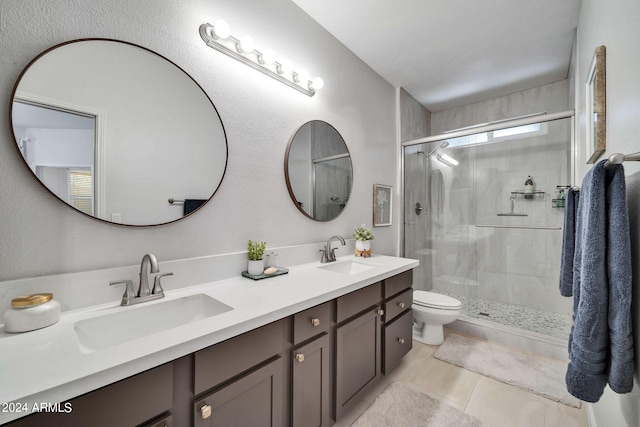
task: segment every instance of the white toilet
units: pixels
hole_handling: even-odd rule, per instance
[[[462,303],[457,299],[441,294],[427,291],[415,290],[413,294],[413,303],[412,305],[415,324],[414,325],[413,339],[426,344],[433,345],[440,345],[444,340],[443,329],[443,325],[448,324],[456,320],[462,312]]]

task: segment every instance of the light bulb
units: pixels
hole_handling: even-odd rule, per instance
[[[241,52],[252,52],[254,48],[255,44],[253,38],[247,35],[245,35],[240,38],[240,40],[238,44],[238,50]]]
[[[292,71],[293,67],[293,65],[291,61],[289,60],[285,60],[281,62],[280,72],[283,74],[289,73]]]
[[[313,90],[317,90],[315,91],[322,89],[324,85],[324,82],[322,78],[318,77],[317,77],[312,80],[312,86]]]
[[[276,58],[275,52],[271,49],[265,49],[261,54],[259,59],[261,63],[269,65],[270,64],[272,64],[275,60],[275,56]]]
[[[231,33],[231,30],[229,25],[226,21],[222,20],[218,20],[214,22],[213,30],[214,36],[217,38],[221,38],[223,39],[229,37]]]

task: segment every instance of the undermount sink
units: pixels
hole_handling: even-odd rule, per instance
[[[197,294],[195,295],[153,304],[147,306],[123,307],[122,311],[76,322],[74,326],[74,331],[83,350],[90,351],[100,350],[194,322],[230,311],[233,308],[205,294]]]
[[[318,268],[335,272],[344,274],[349,275],[357,274],[371,269],[376,268],[376,266],[359,262],[351,261],[343,261],[331,264],[327,264],[319,267]]]

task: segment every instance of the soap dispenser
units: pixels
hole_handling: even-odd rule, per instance
[[[524,190],[525,198],[529,199],[533,198],[534,190],[534,184],[532,179],[530,175],[529,175],[524,185]]]

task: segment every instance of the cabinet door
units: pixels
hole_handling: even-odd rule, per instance
[[[201,427],[223,426],[228,427],[271,427],[282,426],[283,422],[282,414],[283,402],[283,395],[282,358],[278,357],[277,359],[202,398],[197,400],[194,405],[194,427]]]
[[[293,427],[319,427],[330,426],[329,383],[330,379],[329,364],[329,334],[324,335],[292,352],[292,393]]]
[[[350,401],[361,392],[368,391],[368,386],[374,385],[380,377],[381,360],[380,323],[380,308],[375,308],[336,328],[336,366],[335,371],[336,401],[335,414],[337,420]]]

